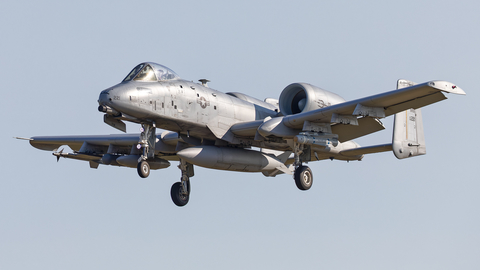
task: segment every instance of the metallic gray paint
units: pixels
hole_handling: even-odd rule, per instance
[[[241,93],[223,93],[208,87],[205,80],[198,84],[182,79],[170,69],[148,61],[138,66],[120,83],[101,91],[98,100],[100,112],[105,113],[105,122],[118,129],[125,131],[124,121],[150,125],[156,128],[168,130],[156,136],[154,159],[149,160],[152,169],[166,168],[171,164],[167,161],[182,159],[196,165],[215,169],[252,172],[262,172],[267,176],[274,176],[280,173],[291,173],[292,158],[286,158],[294,150],[295,142],[308,145],[302,157],[309,157],[309,161],[328,159],[349,160],[360,160],[367,154],[392,150],[391,144],[368,147],[361,147],[351,140],[384,129],[383,125],[377,118],[428,105],[446,99],[442,92],[465,95],[463,90],[449,82],[435,81],[414,85],[399,80],[400,89],[347,102],[338,95],[306,83],[295,83],[288,86],[282,91],[279,100],[269,99],[265,102]],[[31,137],[30,144],[38,149],[54,151],[55,156],[88,161],[93,168],[99,164],[119,166],[134,167],[143,153],[137,148],[139,134],[80,136],[59,136]],[[151,67],[155,74],[143,80],[138,79],[146,66]],[[56,152],[61,145],[67,145],[75,151],[71,153]],[[248,149],[252,147],[276,150],[279,155]],[[320,142],[315,136],[320,131],[325,134]],[[334,138],[335,144],[330,143],[330,138]],[[395,127],[400,134],[400,127]]]

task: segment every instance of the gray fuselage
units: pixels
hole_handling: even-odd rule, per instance
[[[274,117],[278,115],[277,109],[274,105],[243,95],[232,93],[223,93],[193,82],[179,79],[175,80],[151,82],[137,81],[129,81],[120,83],[101,92],[98,103],[108,106],[124,115],[125,119],[135,122],[155,123],[156,127],[184,134],[188,133],[196,138],[214,139],[223,133],[227,132],[231,125],[236,123],[263,119],[269,116]]]

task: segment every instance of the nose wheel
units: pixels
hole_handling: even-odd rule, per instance
[[[180,207],[184,206],[188,203],[191,190],[190,187],[190,177],[193,177],[194,175],[193,165],[187,162],[180,158],[180,163],[178,167],[181,170],[182,174],[179,182],[174,183],[171,188],[171,197],[174,204]]]
[[[180,207],[184,206],[188,203],[189,199],[190,189],[190,184],[191,183],[187,182],[187,186],[186,188],[184,187],[182,182],[177,182],[172,185],[171,190],[171,197],[174,204]],[[185,188],[188,191],[184,192]]]

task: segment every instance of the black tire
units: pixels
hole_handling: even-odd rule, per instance
[[[188,203],[189,199],[189,194],[187,195],[181,194],[182,186],[181,182],[177,182],[173,184],[171,188],[171,197],[174,204],[180,207],[184,206]],[[190,193],[190,189],[188,185],[188,187]]]
[[[295,180],[296,186],[301,190],[306,190],[310,189],[313,183],[313,176],[312,172],[309,167],[305,166],[301,166],[295,170],[294,178]]]
[[[140,177],[143,178],[147,178],[149,176],[150,172],[150,167],[147,161],[143,160],[144,161],[139,162],[137,166],[137,171]]]

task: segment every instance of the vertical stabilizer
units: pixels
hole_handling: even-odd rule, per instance
[[[426,154],[426,148],[423,125],[421,110],[419,109],[410,109],[405,111],[395,114],[394,119],[394,127],[392,144],[394,153],[397,158],[400,159]],[[398,80],[397,85],[397,89],[399,89],[415,85],[413,82],[405,80]]]

